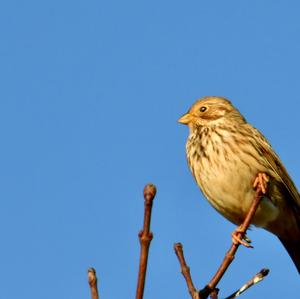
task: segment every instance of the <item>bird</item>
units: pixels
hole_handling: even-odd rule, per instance
[[[212,206],[229,221],[236,225],[241,225],[255,197],[255,188],[261,187],[262,199],[250,224],[264,229],[277,236],[289,254],[300,275],[300,195],[295,185],[277,154],[262,133],[246,121],[244,117],[227,98],[216,96],[206,96],[196,101],[187,112],[177,121],[189,127],[189,134],[186,145],[186,155],[188,164],[192,174],[202,192]],[[237,241],[235,236],[232,241]],[[243,241],[239,241],[245,245]]]

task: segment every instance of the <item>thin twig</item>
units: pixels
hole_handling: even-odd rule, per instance
[[[269,271],[269,269],[264,268],[258,273],[250,280],[245,284],[238,290],[229,296],[224,299],[232,299],[236,298],[248,289],[254,285],[258,283],[264,279],[264,277],[268,275]]]
[[[200,298],[202,299],[206,299],[215,288],[234,259],[235,255],[236,252],[240,245],[239,243],[233,242],[230,249],[229,250],[226,254],[222,263],[218,270],[211,280],[204,289],[203,289],[199,292],[200,294]],[[243,223],[242,224],[239,228],[239,230],[238,237],[242,239],[244,236],[252,220],[259,205],[260,201],[262,197],[262,192],[260,188],[260,187],[256,189],[255,197]]]
[[[193,299],[199,299],[199,294],[194,286],[191,276],[189,267],[186,263],[183,252],[183,247],[181,243],[176,243],[175,245],[174,243],[174,248],[176,255],[178,258],[181,268],[181,272],[184,277],[186,281],[187,286],[190,294]]]
[[[150,233],[150,228],[151,216],[153,200],[155,196],[156,192],[156,188],[153,184],[149,184],[145,186],[144,191],[145,206],[144,215],[144,223],[143,230],[139,232],[139,239],[141,248],[140,255],[139,271],[138,278],[136,294],[136,299],[142,299],[144,291],[145,281],[147,266],[149,248],[153,235],[151,231]]]
[[[97,281],[96,270],[93,268],[89,268],[88,271],[88,281],[90,286],[91,292],[91,298],[94,299],[99,299],[98,289],[97,285]]]

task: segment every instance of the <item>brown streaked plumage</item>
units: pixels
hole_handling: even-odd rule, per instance
[[[236,108],[226,98],[211,96],[196,101],[184,116],[178,121],[189,126],[190,132],[186,146],[187,160],[192,173],[198,185],[213,207],[231,222],[239,225],[243,221],[255,194],[253,183],[258,173],[266,174],[269,179],[267,190],[253,220],[253,224],[269,231],[276,235],[284,245],[300,273],[300,196],[295,185],[278,157],[266,139],[259,131],[249,124]]]

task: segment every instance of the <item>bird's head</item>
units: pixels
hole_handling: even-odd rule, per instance
[[[192,129],[196,127],[209,126],[227,122],[225,121],[232,121],[240,123],[245,123],[245,120],[238,110],[232,105],[230,101],[225,98],[221,97],[213,96],[207,96],[196,101],[192,106],[187,113],[182,116],[178,121],[183,124],[187,125]]]

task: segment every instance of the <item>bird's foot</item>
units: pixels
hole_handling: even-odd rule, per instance
[[[257,190],[258,189],[260,189],[263,194],[265,194],[267,190],[267,186],[269,181],[270,180],[268,175],[264,173],[258,173],[255,179],[253,184],[253,188]]]
[[[232,235],[232,240],[233,244],[237,245],[238,244],[242,245],[248,248],[252,248],[254,247],[249,244],[250,242],[251,244],[251,240],[245,235],[243,236],[244,231],[242,230],[240,226],[236,229],[236,230],[232,232],[231,237]]]

